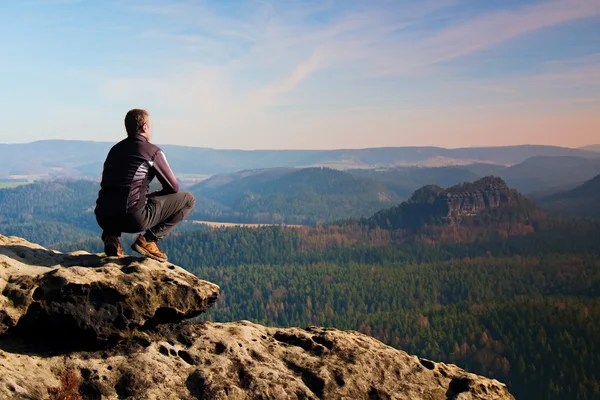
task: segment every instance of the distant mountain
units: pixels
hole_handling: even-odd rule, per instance
[[[401,167],[381,169],[362,169],[348,170],[346,171],[356,176],[366,177],[384,182],[391,183],[404,189],[407,194],[406,199],[417,189],[426,185],[438,185],[444,187],[456,185],[461,183],[475,180],[489,174],[492,171],[496,172],[505,169],[505,167],[486,164],[473,164],[468,166],[423,167]]]
[[[281,221],[283,217],[304,215],[294,221],[326,222],[342,217],[354,218],[376,207],[385,208],[391,205],[386,199],[399,202],[408,199],[415,190],[427,185],[448,187],[478,180],[486,176],[496,176],[503,179],[509,186],[527,195],[536,194],[536,199],[566,188],[570,189],[600,173],[600,158],[590,158],[566,156],[549,157],[542,156],[530,158],[519,164],[509,167],[479,163],[465,166],[425,167],[403,167],[368,169],[349,169],[342,172],[331,169],[312,169],[312,171],[328,171],[320,174],[308,175],[309,169],[282,168],[246,170],[230,174],[218,174],[190,188],[200,199],[206,199],[209,209],[203,217],[215,220],[237,220],[241,222],[256,222],[253,216],[261,215],[261,222]],[[342,177],[349,196],[355,200],[353,213],[347,204],[343,213],[338,208],[328,218],[326,213],[332,211],[319,203],[323,198],[335,194],[326,192]],[[308,218],[312,208],[320,208],[323,212]],[[305,205],[302,210],[293,202],[301,202]],[[379,192],[380,202],[371,196]]]
[[[579,148],[582,150],[589,151],[600,152],[600,144],[593,144],[595,145],[590,145]]]
[[[567,156],[596,157],[595,153],[583,150],[551,146],[524,145],[524,146],[484,147],[448,149],[436,147],[401,147],[377,148],[354,150],[336,150],[319,152],[312,157],[305,159],[313,165],[319,165],[323,163],[335,164],[337,162],[348,165],[345,167],[350,169],[353,164],[364,167],[425,166],[464,165],[476,163],[483,163],[505,165],[513,165],[535,156]]]
[[[600,157],[594,158],[567,156],[541,156],[530,158],[521,163],[502,170],[498,170],[495,174],[501,177],[512,187],[526,194],[547,190],[558,189],[565,186],[580,184],[593,177],[600,174]]]
[[[536,223],[546,218],[541,209],[517,191],[512,189],[500,178],[489,176],[473,182],[455,186],[445,189],[435,185],[429,185],[417,190],[409,200],[389,209],[380,211],[366,221],[369,226],[385,229],[406,231],[412,234],[424,234],[438,239],[453,235],[467,235],[471,238],[484,233],[488,235],[504,235],[517,234],[534,231]]]
[[[190,188],[196,196],[196,207],[188,219],[233,222],[262,223],[312,224],[341,219],[365,217],[399,202],[410,194],[392,183],[387,183],[327,168],[279,169],[244,171],[227,175],[217,175]],[[18,235],[46,245],[53,245],[59,242],[71,241],[97,235],[99,231],[93,212],[99,188],[97,181],[57,179],[37,182],[9,189],[0,189],[0,223],[4,234]],[[150,190],[156,190],[159,186],[155,179]],[[186,230],[192,227],[182,227],[178,230]]]
[[[296,168],[273,168],[271,169],[245,170],[227,174],[218,174],[189,188],[192,193],[207,197],[227,206],[232,206],[244,192],[265,193],[263,186],[280,178],[298,171]]]
[[[214,212],[197,207],[194,216],[199,219],[234,220],[240,222],[280,223],[317,223],[341,219],[367,216],[398,201],[409,193],[391,182],[383,182],[365,177],[358,177],[349,173],[328,168],[315,168],[293,169],[278,168],[265,170],[247,171],[225,175],[218,175],[189,188],[199,199],[207,199],[221,206],[220,211]]]
[[[408,191],[413,191],[425,185],[433,184],[446,187],[476,180],[485,176],[497,176],[506,181],[508,185],[526,194],[553,193],[566,188],[572,188],[595,176],[600,174],[600,157],[594,158],[567,156],[536,156],[525,160],[518,164],[509,167],[478,163],[462,166],[428,167],[403,167],[365,170],[365,169],[347,171],[353,174],[387,182],[393,182]]]
[[[225,150],[167,145],[162,145],[173,169],[180,174],[209,175],[247,170],[282,167],[297,167],[326,166],[339,169],[376,168],[388,168],[402,166],[437,166],[480,163],[504,165],[514,165],[534,156],[572,156],[588,158],[597,157],[597,153],[585,150],[548,146],[516,146],[449,149],[434,147],[398,147],[349,150]],[[89,177],[97,179],[101,173],[104,160],[107,152],[114,143],[102,142],[59,140],[47,140],[24,144],[0,144],[0,177],[17,177],[22,176],[43,178],[50,177]]]
[[[600,174],[600,157],[541,156],[530,158],[519,164],[510,167],[480,163],[461,166],[429,167],[402,167],[367,169],[349,169],[344,171],[321,167],[298,168],[287,167],[251,169],[230,173],[217,174],[197,184],[185,187],[196,195],[197,204],[191,218],[198,220],[246,223],[267,223],[312,224],[367,217],[410,198],[412,193],[423,186],[434,185],[445,188],[479,180],[486,176],[498,176],[509,186],[537,201],[552,194],[571,189]],[[85,196],[89,208],[94,205],[99,182],[91,180],[81,184],[74,190],[64,183],[60,183],[44,182],[3,193],[22,193],[4,201],[0,198],[0,219],[12,215],[11,226],[16,229],[14,233],[48,245],[45,237],[31,237],[27,232],[42,233],[38,226],[43,220],[46,228],[52,223],[61,223],[89,231],[96,229],[92,214],[86,214],[86,221],[73,225],[71,216],[78,206],[72,202]],[[13,218],[16,212],[23,216],[32,215],[27,209],[33,200],[25,200],[28,194],[45,207],[57,195],[63,210],[51,215],[46,210],[31,220]],[[89,152],[90,142],[68,142],[72,147],[63,159],[75,163]],[[2,185],[10,187],[23,183],[4,178]],[[66,232],[68,228],[61,226],[50,230]],[[60,154],[48,152],[58,159]],[[69,217],[60,219],[61,214]],[[153,187],[158,188],[156,180]]]
[[[233,174],[217,175],[188,189],[196,195],[196,205],[188,220],[202,220],[245,223],[317,224],[342,219],[366,217],[380,210],[398,203],[409,196],[409,192],[391,182],[383,182],[369,178],[355,176],[346,172],[325,168],[280,168],[267,170],[244,171]],[[97,236],[99,231],[93,212],[99,189],[98,181],[56,179],[37,182],[8,189],[0,189],[0,226],[3,234],[17,235],[45,245]],[[188,226],[180,226],[178,230],[196,230],[197,224]],[[160,187],[155,179],[150,190],[156,190]]]
[[[563,216],[580,217],[600,219],[600,174],[578,187],[568,191],[551,195],[539,200],[542,207],[550,212]]]

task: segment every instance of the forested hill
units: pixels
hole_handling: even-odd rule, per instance
[[[454,235],[463,233],[492,235],[497,234],[503,235],[518,234],[534,231],[539,223],[547,218],[540,208],[517,191],[510,189],[502,179],[494,177],[486,177],[471,183],[467,183],[446,189],[433,185],[429,185],[417,190],[409,200],[389,209],[380,211],[370,218],[364,221],[369,227],[405,231],[412,233],[429,234],[437,239],[449,234]]]
[[[339,225],[360,224],[357,233],[366,227],[393,230],[395,239],[419,237],[423,240],[438,241],[470,241],[477,237],[489,238],[536,231],[549,220],[538,207],[506,184],[502,179],[489,177],[444,189],[435,185],[427,185],[415,191],[407,202],[399,203],[411,195],[392,181],[382,181],[326,168],[309,168],[241,172],[234,176],[217,176],[191,189],[196,193],[197,205],[188,220],[206,220],[236,222]],[[61,180],[57,181],[43,181],[8,189],[0,189],[0,221],[3,234],[23,237],[46,246],[79,240],[98,235],[99,231],[93,212],[99,188],[98,182]],[[570,195],[584,195],[590,210],[598,210],[598,203],[592,195],[595,180]],[[566,202],[561,200],[555,203],[557,207],[547,207],[551,213],[563,214],[561,208]],[[176,229],[197,229],[198,224],[183,224]],[[587,208],[576,206],[573,210],[582,211]],[[347,237],[348,227],[341,236]],[[342,229],[334,225],[333,230]]]
[[[72,241],[91,236],[95,236],[100,232],[93,212],[99,187],[96,182],[81,181],[43,181],[8,189],[0,189],[0,234],[19,236],[46,245],[50,245],[67,241]]]
[[[599,175],[580,186],[568,191],[551,195],[543,198],[539,200],[541,205],[550,212],[565,216],[589,218],[600,218],[600,175]]]
[[[212,203],[212,207],[196,208],[194,215],[196,219],[223,220],[241,222],[264,223],[311,224],[328,222],[339,219],[365,217],[399,202],[409,194],[405,189],[391,182],[383,182],[371,178],[355,176],[349,173],[328,168],[315,168],[293,169],[278,168],[267,170],[245,171],[226,176],[218,175],[189,188],[199,199],[206,199]]]

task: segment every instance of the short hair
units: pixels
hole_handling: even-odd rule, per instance
[[[141,109],[133,109],[128,111],[125,117],[125,126],[128,136],[133,136],[137,134],[141,133],[143,125],[149,122],[150,117],[148,111]]]

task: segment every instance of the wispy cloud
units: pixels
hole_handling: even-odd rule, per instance
[[[30,54],[46,51],[46,59],[61,60],[64,43],[71,42],[72,57],[51,73],[38,58],[21,63],[33,77],[37,71],[56,83],[60,77],[76,96],[85,93],[88,108],[97,103],[101,113],[136,106],[148,108],[157,116],[156,125],[159,130],[197,134],[192,144],[207,144],[217,147],[232,143],[248,147],[305,147],[321,140],[322,147],[332,147],[336,137],[354,135],[348,144],[362,145],[373,139],[379,144],[399,144],[431,134],[440,139],[447,124],[452,132],[460,132],[459,116],[469,118],[470,112],[480,112],[495,123],[512,115],[531,126],[547,127],[533,122],[546,110],[570,112],[554,117],[560,127],[573,120],[577,106],[580,118],[596,121],[588,111],[597,101],[600,73],[599,41],[573,51],[565,43],[536,42],[549,49],[525,60],[514,58],[510,47],[544,30],[551,32],[600,19],[600,1],[590,0],[532,0],[519,4],[515,2],[467,2],[463,0],[354,0],[344,1],[290,0],[285,2],[256,0],[231,2],[183,0],[134,0],[103,2],[101,7],[86,2],[50,15],[32,12],[30,5],[12,19],[31,21],[27,26],[47,27],[49,21],[58,21],[64,32],[87,33],[88,42],[75,37],[35,37],[28,42]],[[23,54],[20,44],[11,49],[0,48],[2,61],[9,60],[12,71]],[[507,69],[491,67],[484,57],[493,52]],[[74,97],[73,104],[60,104],[60,116],[80,106]],[[484,126],[484,117],[474,117],[467,132]],[[49,5],[71,0],[38,0]],[[183,141],[183,135],[172,134],[169,139]],[[92,20],[80,23],[81,12]],[[96,15],[95,10],[104,9],[104,15]],[[42,38],[46,46],[34,45]]]
[[[246,51],[237,53],[235,58],[229,60],[236,70],[258,68],[264,70],[270,67],[278,69],[274,77],[287,71],[289,82],[293,82],[307,70],[310,74],[320,69],[337,67],[361,72],[363,78],[413,74],[422,75],[424,70],[434,71],[430,66],[477,52],[529,33],[562,23],[600,15],[600,2],[585,0],[554,0],[508,10],[491,11],[467,21],[461,20],[441,30],[434,30],[417,38],[408,28],[423,23],[421,19],[431,13],[456,4],[456,1],[426,1],[418,3],[398,2],[392,14],[387,8],[357,8],[331,17],[330,23],[319,25],[289,21],[283,16],[275,16],[267,10],[254,12],[254,24],[212,14],[204,7],[180,3],[170,6],[142,6],[140,10],[178,16],[193,15],[197,18],[196,25],[208,27],[210,35],[145,32],[142,36],[168,40],[187,49],[195,48],[208,54],[220,47],[221,52],[231,51],[236,39],[245,40]],[[300,13],[305,16],[325,9],[321,4],[312,8],[303,5]],[[272,81],[266,83],[265,92],[285,83]],[[292,8],[286,11],[289,16],[299,12]],[[230,35],[228,40],[221,39],[220,35]],[[318,53],[319,63],[315,61]]]
[[[600,2],[585,0],[560,0],[547,2],[509,11],[500,11],[484,15],[474,20],[443,31],[430,40],[425,42],[425,51],[433,53],[429,61],[443,61],[486,49],[503,42],[534,31],[566,22],[600,15]]]
[[[175,60],[161,77],[116,77],[109,80],[103,90],[110,98],[122,101],[142,99],[158,109],[169,109],[187,113],[184,126],[224,133],[233,129],[250,131],[273,130],[285,125],[285,117],[295,120],[294,113],[277,114],[271,110],[280,106],[318,109],[319,104],[346,104],[346,110],[363,109],[371,102],[378,107],[394,107],[392,88],[386,88],[386,79],[403,78],[424,82],[421,95],[437,98],[436,104],[449,102],[448,107],[459,106],[447,93],[462,90],[460,106],[507,105],[512,108],[516,103],[539,104],[536,99],[519,99],[518,92],[528,86],[544,93],[551,86],[568,85],[598,78],[597,66],[556,66],[544,73],[506,79],[464,81],[465,77],[453,78],[451,70],[437,67],[440,63],[470,55],[539,30],[576,20],[600,15],[600,3],[583,0],[551,0],[510,9],[485,11],[467,19],[458,11],[453,11],[454,19],[446,20],[443,29],[423,25],[429,16],[457,6],[460,1],[382,2],[380,7],[373,7],[371,3],[359,3],[341,9],[333,3],[289,2],[285,8],[269,2],[253,2],[248,14],[233,15],[210,9],[206,3],[184,2],[173,4],[157,3],[136,8],[138,12],[156,14],[173,21],[159,29],[143,31],[140,38],[168,43],[188,53],[193,50],[198,53],[197,62],[182,63]],[[556,99],[554,103],[571,104],[578,99],[585,103],[595,99],[574,93],[567,99]],[[358,88],[365,87],[365,82],[372,81],[372,90],[357,89],[350,99],[339,97],[352,92],[340,77],[345,75],[347,85]],[[408,100],[409,92],[396,97],[396,103],[404,97]],[[350,106],[353,98],[357,101],[358,108]],[[218,62],[214,63],[214,54],[220,54]],[[302,126],[309,128],[311,123],[303,121]],[[414,105],[409,107],[418,111],[420,106]],[[485,102],[477,98],[486,94]]]
[[[378,47],[371,51],[371,55],[386,54],[388,59],[383,61],[384,67],[383,72],[390,74],[402,74],[434,64],[455,59],[488,49],[499,44],[542,29],[572,21],[600,16],[600,2],[585,0],[553,0],[509,10],[492,11],[481,15],[470,20],[462,21],[439,31],[433,35],[416,42],[401,41],[391,44],[383,49]],[[405,54],[406,58],[398,57],[399,54]]]
[[[451,80],[450,84],[455,88],[470,89],[482,94],[498,103],[493,94],[514,94],[511,104],[526,96],[538,98],[555,103],[563,101],[568,103],[575,99],[581,99],[585,102],[596,101],[599,97],[592,95],[600,89],[600,54],[593,54],[583,57],[555,60],[544,63],[539,67],[543,70],[538,72],[508,77],[498,77],[482,79],[468,79],[464,77]],[[499,101],[507,101],[502,96]]]

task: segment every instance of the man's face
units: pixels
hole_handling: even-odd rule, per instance
[[[148,118],[147,122],[144,124],[142,129],[143,129],[144,134],[149,141],[152,137],[153,132],[152,129],[152,122],[150,118]]]

